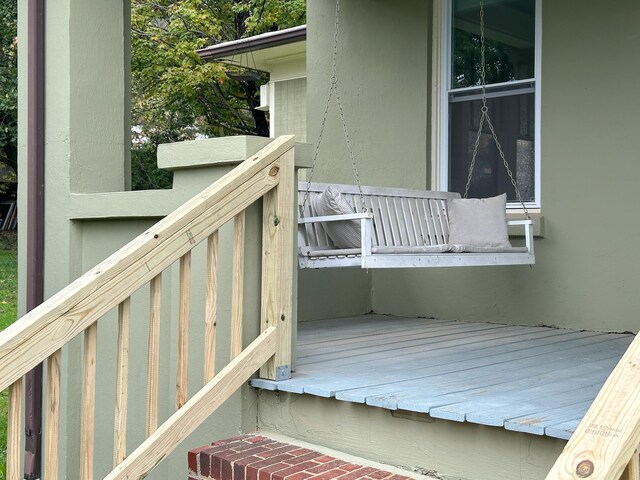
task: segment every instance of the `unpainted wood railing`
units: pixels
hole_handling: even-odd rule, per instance
[[[605,383],[594,401],[547,476],[545,480],[640,480],[640,460],[638,449],[640,442],[640,336],[637,335]]]
[[[273,378],[287,374],[291,356],[291,341],[294,199],[294,139],[289,136],[279,138],[28,314],[0,334],[0,390],[9,387],[9,414],[7,460],[7,480],[21,480],[22,400],[22,376],[39,363],[46,361],[46,379],[43,480],[58,479],[58,452],[61,391],[61,348],[81,332],[84,341],[82,374],[80,480],[92,480],[94,467],[94,430],[98,320],[112,309],[118,307],[118,324],[114,432],[114,468],[105,479],[136,479],[146,474],[259,369],[263,378]],[[129,335],[131,316],[131,295],[148,283],[150,292],[146,416],[146,440],[128,454],[127,437]],[[160,353],[160,321],[162,272],[179,260],[179,301],[176,392],[176,412],[158,427],[158,396]],[[263,201],[261,316],[261,334],[246,349],[242,348],[243,292],[245,209],[261,197]],[[204,386],[191,398],[187,399],[191,250],[205,238],[207,263],[204,340]],[[233,218],[234,224],[231,335],[231,361],[215,375],[218,233],[220,227]]]

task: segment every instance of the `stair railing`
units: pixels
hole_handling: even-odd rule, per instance
[[[92,480],[94,468],[94,429],[98,320],[113,308],[118,307],[118,327],[114,431],[114,468],[105,479],[136,479],[146,474],[192,432],[259,369],[263,378],[285,378],[289,373],[291,342],[294,202],[294,139],[287,136],[280,137],[118,251],[0,333],[0,390],[9,387],[9,414],[7,460],[7,480],[21,480],[22,402],[22,376],[39,363],[46,361],[46,381],[43,480],[56,480],[58,475],[61,369],[61,349],[80,333],[84,336],[79,479]],[[146,429],[147,438],[132,453],[127,453],[127,413],[129,330],[131,319],[131,295],[149,282],[150,299]],[[158,427],[158,394],[160,347],[160,321],[162,272],[179,260],[179,299],[176,393],[176,412]],[[245,209],[262,197],[263,203],[261,333],[247,348],[242,348],[243,265]],[[187,400],[191,249],[207,239],[207,270],[204,339],[204,386],[191,398]],[[233,218],[234,238],[231,325],[231,361],[215,375],[216,299],[218,247],[218,229]]]
[[[546,478],[548,480],[640,480],[640,459],[638,453],[640,442],[640,335],[636,337],[610,375]]]

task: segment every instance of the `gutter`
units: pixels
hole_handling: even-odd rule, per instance
[[[45,131],[45,99],[44,24],[45,0],[28,0],[27,9],[28,36],[27,41],[27,174],[26,228],[20,231],[26,233],[26,312],[31,311],[44,300],[44,159]],[[25,435],[24,478],[29,480],[40,479],[41,461],[42,413],[42,363],[25,376]]]
[[[306,40],[307,34],[306,24],[299,26],[277,31],[262,34],[237,40],[225,42],[198,50],[197,52],[201,59],[205,61],[211,61],[231,55],[239,54],[298,42]]]

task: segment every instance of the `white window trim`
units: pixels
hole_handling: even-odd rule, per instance
[[[432,66],[434,74],[434,84],[432,88],[433,101],[432,118],[433,133],[431,154],[432,162],[432,190],[448,190],[448,166],[449,104],[451,61],[451,26],[452,0],[433,0],[433,30],[434,52]],[[541,205],[541,85],[542,31],[542,0],[536,0],[535,14],[536,18],[535,32],[536,38],[534,67],[535,79],[535,121],[534,125],[535,173],[535,202],[525,202],[526,208],[539,209]],[[514,202],[507,205],[509,209],[522,208],[519,203]]]

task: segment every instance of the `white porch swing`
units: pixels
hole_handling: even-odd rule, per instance
[[[481,114],[464,196],[454,192],[425,191],[383,187],[369,187],[361,185],[338,88],[337,61],[340,0],[336,0],[336,14],[330,87],[308,181],[299,183],[298,255],[300,268],[330,268],[341,267],[388,268],[519,265],[535,264],[532,221],[498,139],[488,112],[485,79],[484,1],[480,0],[480,46],[482,101]],[[483,128],[486,121],[502,161],[527,219],[510,221],[506,220],[506,194],[486,199],[467,199]],[[356,185],[336,185],[311,182],[316,164],[331,100],[335,96]],[[524,230],[525,246],[511,247],[508,236],[508,226],[517,226]]]

